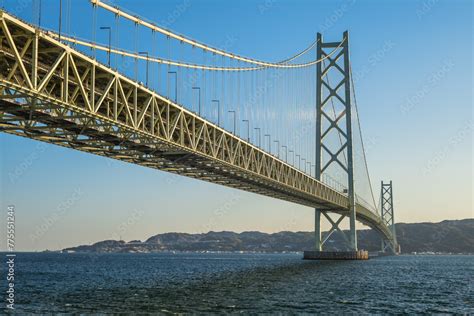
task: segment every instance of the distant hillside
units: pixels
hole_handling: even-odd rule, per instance
[[[474,219],[466,219],[462,220],[446,220],[439,223],[428,223],[406,224],[404,223],[396,224],[397,238],[402,248],[402,252],[428,252],[426,251],[439,252],[466,253],[474,253]]]
[[[158,234],[149,238],[145,242],[137,241],[130,242],[110,240],[98,242],[92,245],[84,245],[65,249],[62,251],[75,252],[149,252],[172,251],[225,251],[290,252],[308,250],[314,248],[314,236],[312,232],[282,232],[270,234],[258,232],[247,232],[237,233],[224,231],[212,232],[201,234],[173,233]],[[402,223],[396,224],[397,237],[401,247],[402,253],[421,252],[466,253],[474,253],[474,219],[466,219],[462,220],[448,220],[437,223],[418,223],[408,224]],[[359,230],[358,235],[359,248],[371,251],[376,251],[380,249],[380,238],[374,230]],[[325,246],[327,250],[340,250],[345,249],[342,236],[335,232],[331,238]]]

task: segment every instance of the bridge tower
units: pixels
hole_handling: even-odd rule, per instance
[[[353,145],[352,134],[351,87],[349,52],[349,36],[347,31],[344,31],[342,40],[338,42],[324,42],[321,34],[317,33],[317,60],[326,59],[316,65],[316,71],[316,155],[315,174],[317,179],[321,180],[324,173],[329,169],[337,168],[337,172],[347,175],[347,189],[343,191],[348,195],[349,203],[349,213],[340,217],[336,222],[327,213],[331,210],[315,208],[315,229],[316,251],[322,251],[324,243],[328,240],[330,235],[335,231],[342,232],[350,250],[358,251],[356,229],[355,225],[356,219],[354,177]],[[333,225],[328,235],[323,241],[321,234],[321,214]],[[348,216],[350,225],[349,237],[338,226],[345,216]],[[333,141],[338,138],[339,145],[330,147],[331,136]],[[332,56],[329,52],[336,49]],[[328,78],[331,73],[333,82]]]
[[[385,253],[388,249],[394,253],[398,253],[399,251],[397,242],[396,237],[396,233],[394,219],[393,194],[392,181],[385,183],[382,180],[381,185],[381,192],[380,196],[381,202],[381,217],[384,224],[389,227],[392,233],[392,240],[388,240],[382,239],[381,244],[381,251]]]

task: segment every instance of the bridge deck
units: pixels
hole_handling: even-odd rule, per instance
[[[178,105],[149,89],[62,43],[45,33],[0,10],[0,130],[5,132],[162,170],[309,206],[326,209],[342,214],[348,213],[348,200],[347,196],[318,181],[281,160]],[[390,240],[390,232],[383,224],[379,216],[361,205],[357,205],[357,219],[379,231]]]

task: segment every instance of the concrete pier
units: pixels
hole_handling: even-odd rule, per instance
[[[304,251],[304,255],[303,259],[308,260],[368,260],[369,256],[368,251],[362,250],[356,251]]]

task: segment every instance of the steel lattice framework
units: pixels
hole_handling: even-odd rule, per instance
[[[340,231],[351,249],[357,250],[357,240],[355,224],[356,220],[356,206],[355,202],[352,137],[351,93],[350,80],[349,59],[348,32],[345,32],[341,42],[323,42],[322,34],[318,33],[317,38],[318,46],[316,59],[327,58],[329,62],[327,66],[322,63],[317,63],[317,87],[316,108],[317,112],[316,119],[316,161],[315,170],[316,178],[320,179],[322,174],[330,167],[336,165],[347,175],[347,191],[350,225],[349,238],[338,226],[345,216],[343,214],[336,222],[327,215],[328,210],[315,208],[315,227],[316,249],[321,251],[323,245],[334,231]],[[321,212],[333,226],[325,240],[321,240]],[[333,131],[339,136],[340,144],[334,149],[329,147],[326,140]],[[328,75],[331,71],[335,71],[341,76],[340,80],[331,85]],[[334,105],[334,99],[343,107],[337,115]],[[332,58],[326,50],[334,48],[338,49]],[[323,152],[329,158],[323,162]],[[343,59],[342,66],[337,62]],[[332,105],[333,118],[330,105]],[[328,123],[323,125],[323,120]],[[341,159],[345,156],[345,162]]]
[[[393,195],[393,190],[392,181],[385,183],[382,180],[381,185],[381,196],[380,194],[381,202],[381,215],[384,225],[391,229],[393,238],[394,238],[394,242],[388,242],[382,239],[382,251],[385,251],[389,246],[393,252],[398,252],[396,248],[397,247],[395,225],[394,218]]]
[[[62,43],[42,30],[36,28],[0,10],[0,130],[5,132],[136,164],[207,181],[341,214],[348,215],[350,207],[350,198],[302,172],[283,161],[178,105],[131,79]],[[379,231],[386,240],[392,240],[391,232],[383,222],[381,217],[362,205],[356,204],[357,219]]]

